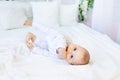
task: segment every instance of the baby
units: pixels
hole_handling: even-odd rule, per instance
[[[39,40],[33,33],[29,32],[26,37],[25,42],[28,48],[32,50],[35,47],[43,48],[47,50],[51,53],[56,54],[62,59],[66,60],[69,64],[74,65],[84,65],[89,63],[90,56],[88,51],[84,48],[83,48],[78,45],[71,43],[67,43],[66,39],[65,38],[65,37],[55,30],[47,27],[42,26],[44,25],[39,25],[37,26],[33,26],[35,27],[45,34],[46,38],[46,40],[44,41]]]

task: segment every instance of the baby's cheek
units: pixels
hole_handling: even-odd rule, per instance
[[[74,60],[69,57],[67,60],[67,61],[69,64],[73,64]]]
[[[67,54],[67,60],[71,59],[70,58],[70,54]]]

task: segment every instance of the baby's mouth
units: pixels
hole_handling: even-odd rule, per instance
[[[58,49],[56,49],[56,53],[59,54]]]

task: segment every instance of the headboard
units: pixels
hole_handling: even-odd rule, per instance
[[[33,1],[38,2],[36,1],[42,2],[46,2],[44,3],[49,2],[50,2],[50,3],[54,1],[56,2],[57,1],[58,5],[60,5],[61,9],[61,13],[60,14],[61,14],[62,18],[59,19],[63,19],[60,21],[60,22],[64,24],[65,23],[67,23],[68,25],[69,21],[75,22],[73,21],[77,20],[77,12],[78,14],[77,9],[77,5],[75,4],[79,4],[80,0],[4,0],[0,0],[1,1],[9,1],[7,2],[11,1],[10,2],[14,1],[26,3],[24,5],[26,9],[25,11],[27,11],[25,13],[28,19],[28,20],[32,21],[33,19],[33,13],[31,5],[29,2],[35,2]],[[64,16],[63,14],[68,15],[69,13],[69,17]],[[61,16],[59,15],[58,14],[58,20],[59,18]],[[58,6],[58,10],[60,9]],[[27,23],[29,23],[28,21]],[[68,20],[65,20],[66,19]]]
[[[63,4],[73,4],[78,3],[82,0],[56,0]],[[26,2],[33,1],[56,1],[54,0],[0,0],[1,1],[22,1]]]

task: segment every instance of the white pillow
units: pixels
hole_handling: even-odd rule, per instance
[[[24,10],[21,4],[21,7],[19,4],[21,3],[18,2],[14,2],[0,1],[0,29],[10,29],[22,27],[26,19],[27,19],[24,13]]]
[[[71,26],[77,24],[78,20],[78,4],[74,4],[66,5],[62,4],[64,5],[60,5],[60,25],[63,26]]]
[[[33,23],[36,24],[41,24],[52,27],[56,27],[57,26],[58,27],[59,26],[58,17],[58,8],[57,1],[49,2],[40,2],[36,1],[38,2],[30,2],[32,6],[33,14]]]

